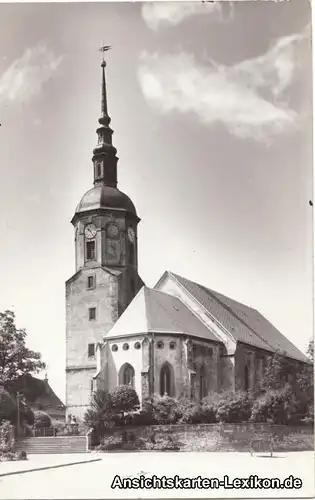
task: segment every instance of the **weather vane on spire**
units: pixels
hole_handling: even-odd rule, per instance
[[[111,49],[113,47],[110,45],[103,45],[97,50],[103,53],[102,59],[102,63],[105,64],[104,53]]]

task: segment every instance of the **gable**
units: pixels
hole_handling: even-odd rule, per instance
[[[156,285],[155,284],[154,290],[158,290],[177,298],[204,324],[209,332],[209,335],[213,336],[219,342],[223,342],[225,345],[228,353],[234,353],[236,346],[236,341],[230,334],[216,319],[213,315],[209,315],[205,309],[196,300],[193,294],[179,283],[173,276],[172,273],[165,272]]]

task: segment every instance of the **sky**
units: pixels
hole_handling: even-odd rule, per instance
[[[166,269],[177,273],[257,309],[304,352],[313,333],[313,276],[312,195],[312,151],[311,10],[307,0],[293,0],[284,2],[203,2],[0,4],[0,198],[1,264],[0,310],[14,310],[18,327],[26,328],[28,347],[41,352],[53,390],[64,400],[65,366],[65,282],[74,272],[74,231],[70,222],[77,204],[93,182],[92,151],[97,141],[95,130],[100,113],[101,55],[97,50],[103,43],[113,45],[107,55],[107,82],[108,106],[114,132],[113,141],[119,155],[118,172],[119,188],[131,197],[141,218],[139,226],[139,273],[147,286],[153,286]]]

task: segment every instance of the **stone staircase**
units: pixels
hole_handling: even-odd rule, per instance
[[[87,440],[86,436],[58,436],[56,437],[32,437],[20,439],[15,442],[15,451],[26,451],[27,454],[57,454],[84,453],[88,452],[87,447]]]

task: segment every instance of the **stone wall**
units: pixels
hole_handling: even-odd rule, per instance
[[[179,445],[181,451],[210,451],[214,452],[221,451],[237,451],[250,452],[251,445],[259,451],[269,451],[271,444],[274,451],[310,451],[314,450],[314,428],[307,426],[292,426],[252,423],[243,423],[241,424],[213,424],[154,426],[117,428],[111,430],[111,435],[120,434],[125,430],[139,438],[147,438],[152,432],[164,435],[169,432]]]

